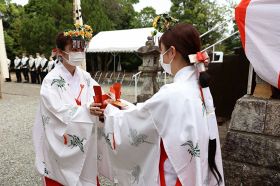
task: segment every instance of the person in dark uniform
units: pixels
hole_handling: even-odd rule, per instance
[[[25,56],[27,55],[24,53],[23,52],[21,61],[22,65],[22,71],[25,81],[25,83],[28,83],[29,81],[29,72],[28,74],[29,68],[29,58]]]
[[[16,56],[14,61],[15,69],[16,74],[17,82],[22,82],[21,73],[21,69],[22,65],[21,60],[18,56]]]
[[[36,83],[36,67],[35,60],[31,54],[29,57],[29,65],[30,69],[31,83],[34,84]]]
[[[36,69],[36,83],[40,84],[41,83],[40,79],[41,67],[41,61],[42,59],[39,53],[36,53],[35,65]]]
[[[41,76],[41,83],[42,83],[44,79],[48,72],[48,60],[46,59],[44,54],[42,54],[41,57],[42,58],[40,63],[41,69],[40,78]]]
[[[54,70],[55,64],[56,66],[55,62],[52,57],[50,57],[48,63],[48,74],[53,68]]]

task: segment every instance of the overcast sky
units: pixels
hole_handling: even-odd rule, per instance
[[[140,0],[140,2],[138,4],[134,5],[135,10],[138,11],[139,11],[145,7],[150,6],[151,6],[156,10],[157,14],[164,13],[168,12],[171,6],[171,1],[169,0]],[[13,0],[11,1],[19,4],[24,5],[28,3],[28,0]],[[219,2],[219,3],[223,4],[227,2],[226,0],[218,0]],[[233,1],[239,2],[242,0],[235,0]]]

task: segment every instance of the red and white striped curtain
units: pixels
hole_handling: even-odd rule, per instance
[[[240,4],[236,7],[235,12],[235,16],[236,20],[240,33],[243,46],[247,57],[254,68],[256,72],[261,78],[275,87],[280,88],[280,0],[242,0]]]

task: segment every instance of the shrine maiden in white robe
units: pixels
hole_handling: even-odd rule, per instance
[[[104,112],[105,116],[105,126],[104,135],[107,139],[108,143],[107,148],[110,149],[109,154],[110,164],[112,164],[114,181],[117,185],[126,186],[130,185],[153,186],[160,185],[159,166],[161,147],[161,140],[168,157],[164,164],[165,176],[165,181],[167,186],[175,186],[177,177],[183,186],[212,186],[217,185],[217,181],[209,169],[208,160],[208,154],[209,132],[207,121],[207,114],[201,96],[194,66],[190,66],[182,69],[178,72],[174,78],[174,83],[165,85],[151,98],[145,102],[134,107],[132,106],[127,110],[120,110],[109,104]],[[216,163],[219,171],[223,177],[222,161],[219,138],[217,139]],[[218,132],[217,124],[213,129]],[[223,181],[220,185],[224,185]]]
[[[73,76],[70,73],[60,62],[46,77],[43,82],[40,93],[40,105],[33,130],[33,140],[35,148],[36,158],[36,165],[38,172],[42,175],[58,182],[64,185],[73,186],[96,186],[97,164],[97,137],[96,130],[98,118],[89,114],[89,104],[92,103],[94,94],[93,89],[93,85],[98,85],[91,77],[89,73],[77,67]]]

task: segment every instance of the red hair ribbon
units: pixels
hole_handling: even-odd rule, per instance
[[[196,57],[198,62],[207,63],[208,63],[209,56],[208,56],[207,52],[197,52]]]
[[[192,54],[188,56],[191,63],[208,63],[209,61],[209,57],[206,51],[202,52],[197,52],[196,54]]]

